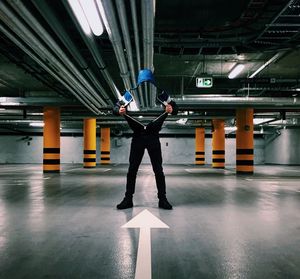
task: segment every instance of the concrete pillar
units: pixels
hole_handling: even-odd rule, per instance
[[[84,164],[84,168],[92,168],[96,167],[96,119],[92,118],[86,118],[88,119],[84,119],[84,158],[83,160]]]
[[[214,119],[212,120],[213,124],[212,143],[212,167],[215,168],[224,168],[225,166],[225,135],[224,124],[224,120],[220,119]]]
[[[110,129],[109,127],[107,128],[101,128],[101,164],[110,164]]]
[[[195,130],[195,164],[198,165],[204,165],[205,163],[205,128],[201,127],[197,127]]]
[[[43,112],[44,125],[43,132],[43,172],[60,172],[60,109],[56,107],[44,107]]]
[[[237,127],[236,136],[236,172],[240,174],[252,174],[254,170],[254,150],[253,127],[253,109],[249,108],[245,108],[241,109],[236,109],[236,123]]]

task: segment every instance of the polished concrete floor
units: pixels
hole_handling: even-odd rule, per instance
[[[82,169],[80,165],[63,165],[61,174],[43,174],[40,165],[1,165],[0,170],[0,279],[29,278],[82,278],[125,279],[134,278],[139,238],[139,229],[120,227],[146,209],[170,227],[167,229],[151,228],[152,266],[152,279],[249,278],[300,278],[300,166],[257,166],[255,176],[236,176],[233,168],[219,170],[191,165],[164,165],[169,200],[174,206],[174,210],[168,211],[157,208],[156,192],[151,166],[142,164],[139,172],[133,209],[119,211],[114,207],[123,197],[127,165],[100,166],[94,169]]]

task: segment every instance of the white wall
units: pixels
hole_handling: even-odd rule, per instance
[[[28,137],[33,140],[24,139],[24,136],[0,136],[0,163],[42,163],[43,141],[43,137]]]
[[[279,134],[275,134],[266,138],[265,151],[266,155],[265,159],[266,163],[275,164],[300,165],[300,129],[282,129]]]
[[[30,141],[24,139],[24,136],[0,136],[0,163],[42,163],[43,157],[43,136],[32,136]],[[161,138],[161,142],[163,155],[163,161],[167,164],[194,164],[195,160],[195,145],[194,138],[177,137],[179,138],[170,137],[168,138]],[[83,159],[83,139],[81,136],[77,137],[67,136],[69,137],[61,137],[61,163],[82,163]],[[111,163],[128,163],[131,138],[119,138],[111,137]],[[235,139],[226,139],[225,154],[226,164],[235,165],[236,157],[236,148]],[[255,139],[255,156],[254,164],[260,164],[264,163],[264,139]],[[206,164],[211,164],[211,152],[211,139],[207,138],[205,144]],[[100,159],[100,142],[98,137],[97,140],[97,163]],[[150,163],[150,159],[146,151],[142,163]]]

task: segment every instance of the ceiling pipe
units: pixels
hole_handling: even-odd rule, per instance
[[[179,99],[173,98],[176,102],[181,110],[192,108],[190,109],[202,108],[202,106],[213,108],[214,107],[220,107],[220,106],[228,108],[245,107],[262,108],[260,107],[267,108],[274,108],[274,107],[278,108],[291,107],[296,108],[294,107],[300,108],[300,98],[281,98],[259,97],[227,97],[213,98],[205,97],[203,98],[193,98],[185,99],[177,98]]]
[[[224,119],[229,121],[236,117],[234,113],[231,115],[227,115],[225,112],[224,114],[202,115],[185,115],[169,116],[168,119],[169,122],[174,122],[179,120],[186,117],[189,121],[205,120],[218,119]],[[23,108],[10,108],[5,110],[6,111],[0,114],[0,120],[24,120],[23,113]],[[86,114],[75,115],[71,115],[61,114],[61,121],[67,125],[69,123],[76,122],[82,126],[82,117],[92,117],[91,114],[84,113]],[[263,120],[267,118],[271,118],[273,119],[262,122],[259,122],[254,125],[258,126],[263,125],[271,121],[276,121],[281,120],[280,116],[277,112],[276,114],[270,114],[266,116],[262,115],[255,115],[253,119]],[[100,115],[96,117],[98,124],[100,120],[101,121],[111,121],[114,123],[120,121],[120,117],[110,115]],[[42,120],[43,116],[43,113],[27,112],[27,116],[26,120]],[[290,115],[287,114],[286,121],[293,119],[298,119],[300,122],[300,114]],[[154,119],[152,114],[146,115],[142,118],[146,123]],[[126,120],[122,120],[122,122],[126,123]]]
[[[153,51],[154,33],[154,28],[155,6],[155,0],[142,0],[142,17],[143,33],[143,37],[144,59],[144,68],[147,68],[153,71],[154,71],[153,61],[153,57],[154,49]]]
[[[61,105],[67,106],[71,106],[78,105],[77,101],[59,97],[0,97],[0,104],[5,106],[5,103],[10,104],[16,104],[12,106],[20,106],[24,105],[31,106],[41,106],[50,105],[63,106]]]
[[[111,0],[99,0],[97,2],[100,13],[107,31],[110,40],[119,66],[121,78],[122,78],[126,90],[133,88],[130,80],[128,68],[125,56],[119,29],[118,26],[117,21],[114,10],[113,3]],[[135,98],[136,104],[139,109],[140,104],[138,102],[138,98]]]
[[[150,68],[150,65],[148,65],[148,54],[147,52],[148,50],[146,42],[146,37],[147,21],[148,21],[147,17],[147,13],[144,1],[143,0],[141,4],[142,16],[141,14],[142,20],[143,39],[143,64],[142,68],[147,68],[153,71],[154,70],[152,66],[152,68]],[[149,89],[146,83],[143,83],[141,86],[145,95],[145,104],[147,108],[150,104],[149,95]]]
[[[93,83],[96,88],[104,95],[104,99],[110,104],[113,104],[110,98],[102,86],[93,72],[88,66],[87,62],[85,60],[69,35],[65,30],[62,25],[58,17],[54,13],[51,7],[44,1],[33,1],[33,3],[48,23],[52,28],[55,33],[63,43],[75,59],[79,66],[83,70]],[[115,89],[116,87],[110,77],[108,84],[109,84],[112,91],[117,96]],[[105,69],[100,72],[108,71]]]
[[[129,33],[126,12],[124,2],[123,0],[115,0],[120,23],[121,29],[123,35],[123,39],[126,50],[128,64],[131,75],[131,80],[134,88],[135,87],[136,87],[135,75],[135,71],[134,67],[133,62],[132,48]]]
[[[129,67],[131,74],[131,78],[134,89],[137,86],[135,77],[136,73],[133,61],[132,49],[130,37],[128,28],[126,12],[125,5],[123,0],[116,0],[116,5],[122,32],[127,55],[127,59]],[[139,86],[137,93],[138,91],[138,94],[137,94],[139,102],[143,108],[145,106],[143,98],[142,93]]]
[[[9,2],[14,9],[25,21],[39,36],[51,49],[63,63],[67,68],[71,70],[71,72],[74,76],[74,78],[77,78],[85,89],[83,91],[88,90],[89,94],[91,94],[99,104],[99,107],[108,105],[103,99],[95,90],[80,72],[75,66],[67,57],[67,56],[55,41],[51,37],[49,34],[34,17],[20,1]],[[58,70],[62,70],[61,66]],[[46,51],[50,54],[51,56],[50,52]]]
[[[237,90],[237,92],[250,91],[276,91],[276,93],[281,92],[293,92],[297,93],[297,91],[300,95],[300,89],[296,88],[286,87],[273,87],[265,86],[261,86],[259,87],[244,87]]]
[[[94,113],[98,115],[100,112],[98,108],[94,105],[92,100],[88,99],[86,95],[82,94],[78,94],[82,91],[73,84],[70,85],[70,84],[62,78],[54,71],[47,65],[37,56],[25,46],[25,44],[18,39],[9,31],[1,24],[0,25],[0,31],[4,34],[14,43],[21,49],[39,65],[46,71],[63,85],[71,92],[72,92],[77,99],[86,107]],[[66,75],[65,78],[68,78],[68,75]]]
[[[81,92],[81,95],[85,95],[88,100],[93,103],[93,107],[98,108],[100,103],[89,94],[78,80],[66,69],[64,65],[55,58],[33,34],[28,28],[24,26],[16,16],[5,6],[3,2],[0,2],[0,17],[14,33],[26,43],[38,56],[43,58],[48,68],[52,68],[54,72],[59,72],[60,77],[67,83],[75,90]],[[78,96],[78,94],[75,95]]]
[[[144,63],[144,68],[150,69],[150,70],[154,71],[153,60],[154,51],[153,47],[154,43],[154,30],[155,8],[155,0],[142,0],[141,4],[142,6],[142,15],[143,37],[143,41]],[[149,96],[149,92],[152,95],[157,93],[152,91],[153,87],[145,85],[145,94],[148,98],[147,102],[152,108],[154,105],[153,101],[154,99]]]
[[[112,92],[118,100],[121,97],[120,93],[108,71],[107,68],[106,64],[104,62],[93,36],[87,36],[83,31],[67,0],[62,1],[66,9],[73,21],[83,40],[88,48],[94,59],[105,80],[108,84]]]
[[[141,69],[141,59],[139,41],[139,36],[137,20],[136,5],[136,1],[134,0],[130,0],[131,10],[133,26],[134,34],[134,38],[136,51],[136,55],[137,61],[138,71],[142,70]]]
[[[131,0],[130,2],[132,18],[133,27],[134,35],[135,47],[136,51],[136,55],[138,71],[139,73],[141,69],[141,63],[140,44],[139,33],[138,28],[138,24],[136,8],[136,2],[135,0]],[[143,93],[142,87],[140,85],[138,88],[140,96],[141,96],[141,101],[144,107],[146,107],[146,97]]]

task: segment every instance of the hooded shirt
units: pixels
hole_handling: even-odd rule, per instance
[[[168,115],[168,113],[164,112],[162,114],[147,124],[144,124],[138,120],[126,113],[124,116],[125,120],[126,119],[129,126],[132,130],[134,132],[134,136],[145,135],[158,135],[158,134],[161,129],[164,122]],[[173,115],[177,115],[178,111],[178,107],[176,103],[172,100],[169,104],[172,106],[173,110],[171,114]],[[115,115],[119,115],[120,104],[121,103],[117,102],[113,109],[113,114]]]

